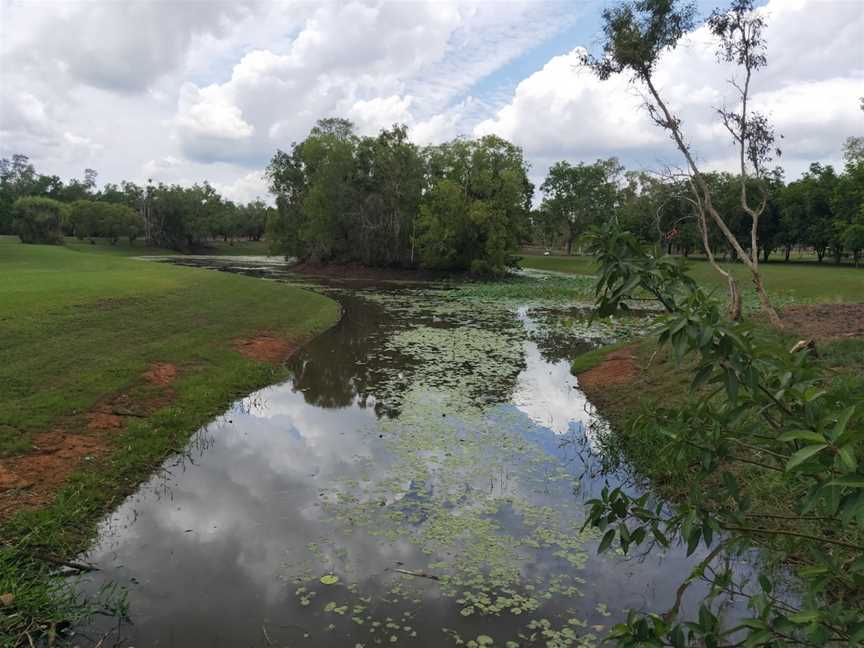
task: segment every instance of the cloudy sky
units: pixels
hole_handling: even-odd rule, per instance
[[[631,168],[655,169],[678,160],[670,142],[645,118],[638,90],[621,78],[601,83],[576,65],[577,48],[597,49],[601,11],[609,0],[462,1],[451,0],[295,2],[291,0],[167,0],[63,1],[0,0],[0,158],[19,152],[30,156],[40,172],[80,177],[85,166],[97,169],[100,183],[125,179],[190,183],[208,178],[229,197],[244,201],[267,193],[261,172],[274,151],[304,137],[320,116],[346,116],[363,132],[371,134],[395,122],[408,124],[417,143],[439,142],[461,135],[496,133],[522,146],[532,165],[532,178],[539,183],[550,163],[560,159],[580,161],[615,155]],[[864,91],[864,0],[763,0],[760,4],[768,16],[769,67],[756,78],[756,104],[768,113],[783,136],[783,163],[789,177],[796,177],[812,160],[841,164],[842,143],[848,135],[864,135],[864,116],[857,104]],[[657,74],[661,87],[681,116],[695,150],[706,166],[729,167],[733,153],[712,112],[734,98],[727,81],[733,70],[717,64],[704,28],[664,59]],[[716,3],[698,0],[703,17]]]

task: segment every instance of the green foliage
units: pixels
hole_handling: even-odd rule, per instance
[[[515,263],[518,244],[526,234],[528,212],[533,189],[527,178],[526,166],[520,149],[496,136],[488,136],[478,140],[460,140],[428,149],[428,164],[434,181],[421,206],[418,245],[422,261],[427,267],[466,270],[479,274],[501,274]]]
[[[67,222],[75,236],[79,239],[92,239],[98,237],[107,239],[112,245],[116,244],[121,236],[126,236],[131,244],[136,239],[143,229],[143,221],[139,213],[125,205],[103,201],[79,200],[69,205]]]
[[[853,223],[845,228],[843,232],[842,239],[843,245],[852,252],[855,265],[857,268],[859,264],[859,258],[864,247],[864,224],[858,223]]]
[[[606,489],[592,502],[587,524],[604,532],[600,550],[611,548],[615,540],[625,554],[645,543],[669,544],[680,537],[691,554],[702,544],[707,554],[682,584],[681,593],[696,579],[706,579],[712,587],[695,621],[679,622],[679,602],[664,615],[634,613],[610,635],[621,645],[689,646],[736,645],[743,633],[745,645],[808,645],[853,644],[864,640],[862,536],[864,521],[864,471],[861,460],[864,443],[864,396],[829,387],[810,352],[792,353],[758,339],[749,324],[724,320],[718,305],[681,272],[677,264],[655,260],[639,248],[630,235],[613,230],[595,240],[602,274],[597,286],[597,308],[604,312],[641,294],[652,294],[670,313],[659,338],[690,373],[692,389],[700,395],[671,416],[642,419],[641,424],[656,427],[669,441],[671,451],[699,457],[689,468],[690,495],[672,510],[650,504],[647,495],[635,499],[621,489]],[[772,540],[781,558],[794,555],[801,596],[790,600],[768,570],[759,570],[760,589],[749,596],[751,616],[732,628],[720,623],[714,603],[737,586],[732,566],[716,559],[721,553],[749,547],[756,538]],[[776,522],[753,516],[753,501],[746,484],[737,477],[736,466],[743,465],[772,473],[787,488],[806,492],[793,515]],[[831,532],[813,533],[810,522],[815,515],[829,526]]]
[[[23,197],[18,199],[13,203],[14,227],[20,239],[24,243],[60,244],[64,241],[61,227],[67,207],[58,201],[49,198],[35,197]]]
[[[551,167],[541,189],[546,196],[542,209],[549,214],[550,218],[566,231],[566,244],[567,254],[571,252],[573,243],[588,227],[601,223],[612,216],[618,197],[617,177],[622,170],[616,159],[612,158],[586,165],[582,163],[573,166],[564,161],[558,162]]]
[[[272,190],[277,194],[278,213],[268,218],[268,235],[274,250],[300,259],[321,262],[355,261],[372,266],[417,266],[498,274],[513,263],[516,250],[525,233],[532,189],[520,149],[494,136],[475,141],[460,140],[423,150],[408,141],[407,128],[398,125],[373,137],[357,137],[350,122],[338,118],[320,121],[307,138],[287,152],[278,151],[267,168]]]

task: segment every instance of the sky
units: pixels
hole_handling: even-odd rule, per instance
[[[600,42],[600,13],[610,0],[424,0],[297,2],[290,0],[0,0],[0,158],[25,153],[41,173],[82,178],[85,167],[98,170],[100,184],[124,180],[190,183],[208,180],[227,197],[241,202],[268,195],[262,171],[276,150],[303,139],[318,118],[334,116],[351,118],[360,133],[372,135],[394,123],[405,123],[418,144],[440,143],[458,136],[499,135],[522,147],[538,187],[551,163],[562,159],[574,163],[615,156],[630,169],[651,171],[682,163],[671,141],[647,119],[639,88],[623,76],[602,82],[576,64],[582,47],[595,52]],[[754,105],[769,116],[782,139],[780,163],[792,180],[814,161],[842,166],[842,144],[849,135],[864,135],[864,114],[858,104],[864,93],[864,0],[763,0],[757,4],[767,17],[768,65],[754,80]],[[663,58],[656,73],[660,90],[680,117],[695,154],[706,168],[734,170],[734,149],[716,117],[717,107],[734,105],[733,68],[717,62],[707,29],[699,27]],[[706,18],[715,3],[698,0],[700,15]]]

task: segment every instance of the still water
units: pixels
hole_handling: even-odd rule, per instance
[[[601,454],[604,426],[569,370],[568,358],[603,341],[602,331],[560,337],[549,310],[526,304],[495,304],[455,298],[446,291],[421,287],[383,288],[324,288],[343,304],[344,319],[290,359],[291,379],[249,395],[196,434],[183,454],[169,459],[155,475],[101,524],[99,538],[84,559],[100,567],[81,586],[90,594],[108,582],[128,590],[128,619],[100,618],[78,635],[82,646],[106,638],[103,645],[203,647],[230,646],[313,646],[598,645],[605,631],[630,608],[663,611],[672,606],[675,588],[701,556],[686,557],[680,547],[627,559],[616,553],[596,556],[597,534],[582,530],[585,500],[607,485],[639,490],[627,477],[626,467],[608,470]],[[278,269],[246,268],[245,272],[280,277]],[[698,583],[687,595],[690,606],[700,591]]]

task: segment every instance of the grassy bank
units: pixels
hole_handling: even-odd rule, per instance
[[[864,302],[864,270],[848,266],[834,266],[827,263],[801,262],[797,263],[771,263],[760,265],[768,291],[787,298],[826,302]],[[527,268],[581,275],[596,274],[596,268],[592,257],[540,256],[522,256],[521,266]],[[705,260],[694,259],[689,262],[689,271],[692,277],[704,285],[724,290],[725,282]],[[748,271],[742,264],[721,264],[738,279],[743,290],[752,292]]]
[[[705,386],[692,393],[693,360],[677,363],[668,346],[660,346],[654,336],[631,342],[628,349],[635,370],[625,382],[600,384],[589,379],[595,366],[600,373],[614,368],[604,360],[615,348],[606,347],[574,360],[574,373],[584,376],[583,390],[611,425],[600,441],[608,458],[626,463],[636,476],[667,501],[685,503],[694,495],[694,485],[698,484],[698,495],[709,508],[728,506],[720,470],[701,483],[696,476],[706,456],[699,444],[703,428],[689,428],[681,413],[694,410],[701,401],[726,399],[724,391]],[[741,526],[753,528],[748,541],[760,548],[760,570],[785,583],[791,573],[801,575],[820,567],[811,552],[813,543],[803,546],[799,537],[834,543],[827,548],[839,563],[850,565],[861,556],[855,548],[864,545],[864,534],[859,526],[840,526],[828,501],[817,502],[801,517],[800,504],[808,498],[810,483],[803,479],[791,479],[773,464],[767,453],[747,444],[751,438],[768,438],[778,433],[758,417],[747,422],[747,435],[740,439],[747,448],[741,460],[721,460],[722,471],[733,475],[750,504]],[[864,393],[864,378],[859,370],[864,364],[864,337],[831,340],[823,339],[817,344],[821,377],[820,387],[839,403],[857,402]],[[824,592],[824,602],[836,603],[850,611],[864,608],[864,592],[857,577],[834,573]],[[788,349],[802,336],[761,327],[756,331],[763,344]],[[670,430],[697,443],[683,443],[668,436]],[[741,455],[741,449],[732,442],[731,455]],[[864,461],[859,447],[857,462]]]
[[[0,645],[15,645],[41,633],[76,613],[58,580],[50,576],[58,567],[49,560],[67,559],[85,547],[100,516],[121,501],[168,454],[183,449],[189,436],[237,397],[286,376],[282,363],[262,362],[238,353],[236,342],[262,334],[297,345],[337,320],[339,305],[324,296],[284,285],[240,276],[129,259],[144,249],[100,245],[26,246],[7,238],[0,242],[0,465],[5,482],[1,498],[6,519],[0,528],[0,593],[13,601],[0,609]],[[61,481],[49,500],[27,510],[17,510],[16,499],[27,502],[27,488],[9,482],[19,462],[49,454],[34,448],[47,433],[63,440],[60,447],[93,448]],[[122,394],[122,425],[92,426],[93,410]],[[156,364],[171,368],[170,386],[145,378]],[[60,465],[47,462],[46,471]],[[52,479],[48,471],[38,481]]]

